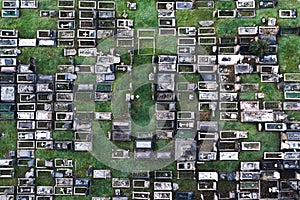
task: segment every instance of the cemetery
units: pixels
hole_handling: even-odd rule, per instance
[[[45,2],[34,0],[1,0],[0,37],[0,142],[1,147],[0,170],[0,199],[52,200],[57,199],[90,199],[94,200],[163,199],[189,200],[208,199],[297,199],[299,144],[298,134],[299,126],[300,95],[299,82],[299,41],[298,12],[300,4],[294,0],[241,0],[153,1],[61,0]]]

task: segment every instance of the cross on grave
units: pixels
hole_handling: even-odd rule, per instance
[[[83,36],[86,37],[88,36],[88,33],[86,32],[84,32]]]

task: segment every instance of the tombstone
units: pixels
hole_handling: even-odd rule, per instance
[[[1,12],[1,16],[4,18],[18,18],[20,14],[19,13],[19,9],[2,9]]]
[[[214,21],[206,20],[208,21],[200,21],[199,24],[201,26],[207,27],[208,26],[212,26],[214,23]]]
[[[137,8],[137,3],[135,3],[127,2],[127,8],[129,8],[131,10],[136,10]]]
[[[56,11],[54,10],[40,10],[40,14],[39,12],[40,17],[49,17],[53,18],[56,17]]]

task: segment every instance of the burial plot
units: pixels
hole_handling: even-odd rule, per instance
[[[75,0],[58,0],[58,8],[75,8]]]

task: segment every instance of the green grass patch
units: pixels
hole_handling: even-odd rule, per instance
[[[96,75],[94,74],[80,74],[78,75],[77,76],[76,83],[79,84],[96,84]]]
[[[277,85],[273,83],[262,83],[264,84],[260,84],[260,89],[259,91],[265,94],[265,96],[264,100],[269,101],[283,101],[284,99],[283,93],[282,90],[278,90],[277,87]]]
[[[55,186],[55,179],[53,178],[37,177],[36,180],[36,185],[39,186]]]
[[[199,79],[199,74],[195,73],[196,74],[185,74],[183,75],[186,81],[196,83],[198,83]]]
[[[259,19],[255,19],[240,19],[239,20],[235,19],[217,19],[215,20],[216,24],[216,31],[217,35],[221,36],[224,35],[229,35],[236,36],[238,32],[238,27],[258,25]]]
[[[29,57],[33,57],[37,59],[36,66],[37,64],[37,73],[48,74],[53,74],[57,72],[57,66],[59,65],[70,64],[68,63],[68,59],[67,57],[63,57],[63,50],[62,48],[50,47],[23,47],[22,49],[21,47],[22,54],[18,57],[21,61],[21,62],[25,64],[29,64]]]
[[[132,101],[131,108],[131,113],[133,121],[137,124],[141,126],[145,126],[149,124],[150,120],[154,114],[153,109],[150,109],[154,106],[154,102],[151,97],[152,96],[151,85],[149,84],[147,84],[140,87],[134,91],[134,95],[137,96],[138,94],[139,98]]]
[[[300,62],[300,49],[298,48],[300,44],[300,42],[299,37],[295,36],[290,36],[292,37],[280,37],[279,40],[279,50],[278,48],[279,57],[278,55],[280,66],[280,72],[299,72],[298,65]]]
[[[115,81],[113,87],[113,95],[111,103],[111,108],[115,119],[123,119],[128,117],[129,110],[128,103],[126,100],[126,94],[130,94],[130,77],[128,73],[126,74],[124,74]]]
[[[296,0],[279,0],[278,3],[278,8],[283,9],[293,9],[300,8],[300,2]]]
[[[118,142],[114,141],[113,144],[117,146],[118,148],[126,150],[130,150],[132,153],[134,148],[134,143],[132,142]]]
[[[69,139],[73,140],[74,138],[74,132],[72,131],[55,131],[54,130],[53,135],[54,140],[71,140]]]
[[[178,180],[178,182],[177,182],[179,186],[180,190],[180,191],[187,192],[193,191],[197,191],[197,183],[196,181],[186,180]]]
[[[165,147],[169,145],[170,141],[168,140],[157,140],[155,143],[155,150],[159,150],[164,148]]]
[[[240,75],[241,81],[243,83],[259,83],[260,81],[260,75],[256,74],[242,74],[244,75]]]
[[[242,100],[255,100],[255,92],[248,92],[244,93],[239,93],[239,99]]]
[[[177,26],[180,27],[180,26],[185,27],[190,26],[194,26],[198,27],[199,25],[199,21],[206,20],[212,20],[213,18],[213,11],[211,10],[205,10],[201,9],[197,10],[198,9],[195,9],[191,10],[177,10],[176,13],[176,18]]]
[[[152,39],[139,39],[139,44],[138,51],[140,55],[151,55],[155,54],[155,39],[153,38],[154,39],[150,38]]]
[[[157,34],[156,39],[156,51],[155,51],[157,55],[166,54],[176,54],[177,52],[177,37],[173,36],[158,36]]]
[[[3,157],[5,157],[5,155],[8,151],[13,150],[16,148],[17,138],[18,137],[17,135],[16,124],[14,120],[10,121],[0,121],[0,132],[4,132],[5,134],[5,136],[0,138],[0,147],[1,145],[0,151],[0,155]]]
[[[239,169],[239,161],[232,161],[228,162],[224,161],[213,161],[211,162],[207,162],[203,164],[198,165],[198,169],[200,170],[207,171],[212,171],[225,172],[229,172],[238,171]]]
[[[257,13],[255,14],[257,14],[255,18],[255,19],[260,20],[261,20],[262,16],[263,17],[267,18],[265,19],[270,18],[278,18],[278,10],[276,9],[260,9],[256,10]]]
[[[293,118],[293,121],[299,121],[300,119],[300,111],[286,111],[284,112]]]
[[[236,7],[235,2],[233,1],[218,1],[216,2],[215,3],[215,9],[224,10],[228,10],[235,9]]]
[[[122,47],[116,49],[116,53],[120,55],[122,63],[123,61],[125,65],[127,64],[129,65],[131,60],[130,57],[131,57],[129,53],[129,49],[127,48],[120,48]]]
[[[152,56],[135,56],[133,57],[134,61],[133,63],[132,80],[133,90],[145,84],[150,83],[149,79],[149,75],[153,70],[153,65],[151,64],[152,60]]]
[[[113,37],[108,37],[110,38],[106,38],[101,40],[97,40],[97,46],[98,44],[97,48],[99,51],[103,51],[102,52],[107,54],[110,53],[110,49],[115,47],[116,43],[115,45],[115,38]]]
[[[96,62],[96,58],[94,57],[87,57],[75,56],[75,61],[76,65],[94,65]],[[83,75],[86,76],[86,75],[87,74]]]
[[[95,111],[100,112],[111,112],[111,102],[109,101],[98,101],[100,102],[95,102]]]
[[[124,91],[119,90],[119,91],[114,92],[112,102],[112,110],[114,118],[115,119],[124,119],[128,118],[129,111],[128,102],[126,100],[126,94],[128,94],[128,91]]]

